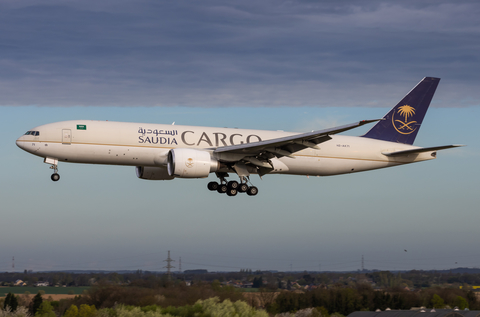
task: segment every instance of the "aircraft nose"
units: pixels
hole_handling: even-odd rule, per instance
[[[23,136],[22,136],[16,140],[16,144],[19,148],[24,149],[25,149],[24,142],[22,142]]]

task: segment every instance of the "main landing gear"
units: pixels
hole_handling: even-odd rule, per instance
[[[248,178],[246,177],[240,177],[240,184],[236,181],[227,181],[224,175],[217,175],[220,179],[220,183],[213,181],[208,183],[207,188],[211,191],[216,191],[219,193],[225,193],[229,196],[236,196],[238,192],[242,193],[246,192],[250,196],[255,196],[258,192],[258,188],[254,186],[250,186],[247,184]]]

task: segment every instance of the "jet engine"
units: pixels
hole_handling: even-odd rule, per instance
[[[220,163],[216,160],[212,158],[209,152],[200,150],[179,148],[181,149],[171,149],[168,154],[167,165],[168,175],[181,178],[203,178],[208,177],[209,173],[217,171],[219,168]]]
[[[154,167],[136,166],[136,173],[137,177],[141,179],[152,180],[169,180],[174,179],[174,176],[170,176],[167,171],[168,170],[164,167]]]

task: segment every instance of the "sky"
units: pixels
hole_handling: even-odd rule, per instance
[[[169,249],[177,271],[181,257],[181,270],[237,271],[241,269],[290,271],[309,270],[342,271],[360,269],[363,254],[365,269],[396,270],[480,267],[479,232],[479,175],[477,163],[480,157],[478,118],[480,114],[480,3],[476,1],[186,1],[29,1],[0,1],[0,145],[3,170],[0,180],[0,271],[47,270],[138,270],[163,271]],[[319,177],[268,175],[251,179],[259,189],[259,195],[230,197],[207,191],[206,183],[216,179],[149,181],[137,179],[133,167],[88,165],[60,163],[61,180],[55,183],[50,180],[51,171],[43,160],[17,148],[14,140],[33,127],[56,121],[83,119],[228,127],[304,132],[381,117],[426,75],[442,78],[415,144],[422,147],[464,143],[468,146],[439,152],[436,160],[399,167],[347,175]],[[361,127],[345,134],[362,135],[370,127]]]

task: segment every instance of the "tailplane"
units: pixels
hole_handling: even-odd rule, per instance
[[[383,119],[370,129],[363,137],[412,145],[419,130],[439,82],[441,78],[425,77],[394,107],[385,115]]]

